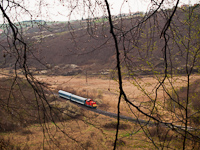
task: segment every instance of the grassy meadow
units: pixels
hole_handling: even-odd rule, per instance
[[[21,78],[15,80],[9,77],[1,77],[0,87],[1,97],[1,117],[0,121],[1,125],[0,136],[0,149],[34,149],[32,150],[41,149],[112,149],[113,147],[116,132],[117,120],[82,108],[70,102],[55,96],[59,89],[67,91],[84,97],[88,97],[94,99],[98,105],[98,109],[114,113],[117,113],[118,94],[119,90],[117,81],[108,79],[105,77],[90,77],[86,80],[84,76],[78,76],[74,77],[66,76],[47,76],[35,76],[40,81],[46,83],[48,86],[48,90],[53,91],[46,94],[46,98],[49,102],[41,101],[35,94],[32,88],[27,82],[27,81]],[[155,144],[161,146],[172,145],[171,148],[180,149],[182,144],[182,140],[181,136],[169,129],[161,126],[159,127],[141,126],[132,122],[120,120],[119,133],[117,145],[119,149],[155,149]],[[128,96],[135,104],[143,102],[148,106],[148,99],[138,87],[133,85],[133,80],[126,79],[123,84]],[[123,100],[121,106],[121,114],[127,116],[135,118],[146,119],[145,116],[140,115],[135,109],[131,110]],[[142,85],[146,87],[147,92],[151,93],[152,89],[156,84],[156,79],[150,76],[145,76],[139,79]],[[185,87],[184,75],[176,78],[176,88]],[[166,120],[171,121],[172,117],[167,115],[170,113],[166,109],[163,116]],[[194,82],[199,81],[200,76],[191,76],[191,81]],[[162,102],[163,95],[161,90],[158,95],[158,101]],[[146,134],[154,140],[154,145],[152,142],[146,135]],[[150,96],[155,96],[153,92]],[[13,92],[9,92],[11,88]],[[144,111],[149,111],[144,108]]]

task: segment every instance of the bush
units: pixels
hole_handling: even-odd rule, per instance
[[[62,101],[64,102],[57,101],[53,101],[55,102],[51,102],[50,104],[53,109],[54,114],[53,112],[54,121],[56,118],[56,120],[60,120],[61,121],[70,119],[79,117],[79,116],[83,115],[83,112],[80,107],[77,106],[73,104],[69,101]]]
[[[116,129],[117,125],[117,122],[113,121],[109,123],[107,123],[102,127],[109,129]],[[131,126],[127,124],[123,123],[120,122],[119,129],[123,129],[123,130],[131,128]]]
[[[172,139],[173,135],[173,133],[172,135],[170,131],[169,133],[169,129],[167,130],[168,129],[162,126],[158,125],[158,126],[151,127],[149,130],[149,133],[151,137],[158,137],[160,141],[170,141]]]
[[[98,104],[96,105],[99,105],[103,103],[102,99],[97,99],[99,98],[93,100]]]
[[[77,106],[72,104],[71,102],[67,101],[67,106],[65,111],[63,111],[62,116],[63,119],[67,119],[68,117],[72,118],[76,118],[82,115],[83,115],[83,110],[81,110],[81,108]]]
[[[8,150],[6,149],[14,150],[14,146],[11,142],[10,139],[5,139],[2,137],[0,137],[0,149],[3,150]]]
[[[120,139],[118,139],[117,142],[117,146],[125,146],[126,142],[124,140]]]

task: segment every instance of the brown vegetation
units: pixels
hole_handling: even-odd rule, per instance
[[[8,131],[12,131],[17,129],[21,127],[25,127],[33,123],[38,123],[39,121],[37,115],[39,112],[37,108],[37,105],[35,97],[33,90],[30,86],[25,80],[21,79],[16,79],[18,80],[7,78],[1,78],[0,81],[0,100],[1,98],[0,107],[1,105],[0,114],[0,130],[1,132]]]
[[[109,79],[109,85],[103,85],[101,79],[92,78],[89,82],[88,73],[94,76],[93,72],[103,68],[109,69],[115,67],[115,59],[114,44],[109,34],[109,25],[107,21],[102,24],[93,22],[97,28],[88,27],[86,32],[86,27],[76,26],[76,29],[58,32],[54,34],[39,36],[35,35],[33,40],[29,41],[29,50],[26,49],[26,44],[14,37],[14,41],[22,42],[24,48],[27,52],[28,58],[26,63],[26,52],[22,58],[17,55],[20,59],[19,64],[11,65],[15,58],[15,52],[7,53],[1,49],[3,53],[0,64],[3,67],[14,68],[17,73],[22,64],[29,83],[21,78],[9,79],[5,78],[0,81],[1,85],[0,92],[1,108],[0,113],[0,132],[15,131],[19,131],[20,133],[15,132],[11,133],[12,139],[6,133],[1,140],[1,147],[21,148],[26,149],[30,148],[35,149],[62,149],[67,148],[72,149],[76,149],[80,148],[85,149],[95,148],[100,149],[108,149],[113,146],[113,137],[115,136],[113,130],[119,122],[119,133],[117,132],[114,146],[133,149],[136,144],[137,140],[149,143],[158,148],[168,148],[170,142],[172,149],[188,148],[199,149],[199,140],[194,138],[199,136],[199,131],[191,130],[190,125],[199,127],[199,95],[199,84],[200,80],[193,79],[192,73],[199,72],[198,68],[200,62],[198,61],[199,47],[197,43],[196,48],[196,54],[189,52],[192,48],[188,45],[193,45],[198,38],[193,40],[189,39],[188,41],[187,55],[184,55],[184,39],[169,38],[167,41],[166,35],[173,37],[183,31],[182,37],[188,34],[184,30],[188,25],[181,23],[188,19],[181,9],[177,9],[176,15],[172,14],[170,19],[173,17],[173,23],[180,27],[178,32],[170,24],[171,19],[165,25],[163,14],[158,12],[155,20],[150,19],[133,32],[127,32],[126,37],[123,32],[133,27],[133,22],[137,24],[141,17],[123,18],[110,21],[111,31],[115,40],[119,83],[112,81],[115,77],[114,71],[103,71],[103,75],[111,75],[104,77]],[[116,96],[120,93],[119,100],[122,96],[122,101],[118,108],[118,114],[124,114],[138,118],[152,120],[165,123],[169,122],[173,125],[180,125],[181,129],[174,128],[170,125],[171,130],[162,126],[152,127],[140,125],[134,125],[128,122],[122,123],[94,113],[86,111],[72,104],[68,101],[63,101],[55,100],[51,93],[44,90],[43,96],[45,101],[40,101],[41,96],[34,93],[41,91],[33,90],[31,82],[28,78],[37,72],[50,75],[62,75],[66,76],[75,75],[80,78],[72,82],[65,77],[39,76],[39,81],[43,78],[50,88],[54,89],[61,89],[85,97],[93,98],[98,103],[99,108],[108,110],[112,112],[116,112],[118,97]],[[136,40],[132,34],[138,31],[141,36]],[[187,80],[184,76],[175,77],[173,73],[178,74],[188,74]],[[142,142],[138,144],[141,149],[153,147],[147,145],[145,148]],[[153,21],[159,22],[158,28],[152,27]],[[44,138],[34,141],[33,137],[37,135]],[[121,24],[120,30],[116,30],[112,25],[113,23],[116,27]],[[156,75],[153,77],[140,76],[145,74]],[[82,73],[86,75],[86,79],[81,76],[77,76]],[[189,33],[197,30],[190,27]],[[120,69],[126,64],[127,65],[122,72]],[[17,51],[18,45],[14,42],[14,45]],[[160,34],[164,37],[165,41],[160,38]],[[198,25],[199,20],[192,25]],[[124,76],[124,81],[121,77],[122,73]],[[33,127],[39,125],[43,128]],[[159,27],[163,28],[162,34]],[[153,33],[148,29],[153,28]],[[6,47],[4,41],[2,47]],[[30,66],[31,72],[27,71]],[[59,82],[63,85],[58,86]],[[193,57],[189,63],[190,57]],[[43,141],[43,147],[40,145]],[[189,37],[193,37],[191,33]],[[52,70],[52,74],[48,70]],[[108,83],[108,79],[104,82]],[[29,135],[33,135],[32,139]],[[15,138],[19,138],[18,142]],[[131,144],[133,140],[135,143]]]
[[[46,104],[41,101],[40,101],[38,97],[35,97],[35,94],[31,86],[27,82],[26,80],[18,78],[17,80],[9,78],[1,78],[0,83],[0,108],[1,106],[0,113],[0,132],[15,131],[31,125],[43,122],[48,122],[52,120],[56,122],[75,118],[81,115],[83,115],[83,111],[78,108],[78,106],[74,105],[69,102],[65,102],[63,106],[63,103],[58,101],[56,103],[56,97],[52,94],[47,94],[46,96],[48,100]],[[50,105],[51,107],[48,106]]]
[[[116,129],[117,125],[117,122],[108,122],[110,123],[106,123],[103,127],[107,129]],[[122,129],[126,130],[124,129],[129,129],[132,127],[128,124],[122,123],[120,123],[119,128],[120,129],[124,130]]]
[[[54,137],[57,142],[57,146],[61,149],[66,147],[71,148],[76,148],[88,149],[97,147],[97,149],[112,148],[113,144],[113,138],[117,122],[113,119],[84,110],[66,100],[62,101],[54,98],[49,95],[49,101],[54,113],[52,113],[57,125],[70,135],[70,137],[76,138],[80,143],[80,145],[68,138],[60,131],[55,126],[52,122],[47,122],[48,129],[44,132],[57,133]],[[101,99],[100,106],[108,105],[109,107],[108,111],[115,112],[117,94],[116,96],[117,91],[115,87],[116,82],[103,79],[89,78],[87,83],[85,83],[85,79],[80,77],[75,78],[69,81],[70,77],[54,77],[53,80],[58,80],[57,84],[52,85],[52,78],[48,77],[43,78],[49,85],[57,89],[62,89],[78,95],[95,99]],[[22,148],[37,149],[42,147],[38,146],[43,142],[42,139],[35,137],[43,137],[43,131],[38,124],[40,122],[31,122],[31,118],[24,116],[27,120],[27,124],[22,126],[18,126],[13,133],[3,134],[1,142],[1,147],[5,146],[13,148]],[[154,148],[149,143],[143,132],[137,131],[141,126],[128,122],[120,121],[119,129],[120,129],[119,139],[117,145],[123,149],[131,149],[138,148],[136,149]],[[180,136],[162,126],[157,127],[151,127],[143,129],[147,133],[158,142],[174,142],[174,148],[180,148]],[[23,105],[30,109],[30,105],[25,102],[32,102],[29,96],[31,95],[31,88],[27,88],[26,82],[23,84],[19,82],[19,86],[23,89],[25,88],[25,97],[29,99],[25,101],[23,97],[17,97],[17,86],[15,86],[13,94],[15,98],[22,98]],[[1,84],[1,91],[5,91],[6,88],[10,89],[9,83],[14,80],[4,78]],[[56,147],[46,141],[51,141],[52,140],[44,138],[45,140],[45,148]],[[15,124],[21,120],[14,119],[8,131],[14,131],[10,128]],[[128,80],[125,84],[130,93],[137,89],[129,89],[129,84]],[[151,77],[142,78],[145,81],[154,82]],[[127,108],[122,106],[122,114],[127,114]],[[142,96],[138,91],[136,96],[130,95],[128,96],[138,98]],[[9,122],[12,120],[2,117],[4,122]],[[177,88],[184,85],[177,83]],[[197,76],[196,75],[192,81],[196,81]],[[31,109],[29,113],[36,114]],[[64,82],[61,80],[68,81],[68,85]],[[107,90],[109,82],[110,91]],[[13,99],[9,104],[13,104]],[[10,116],[9,115],[4,113],[4,115]],[[103,109],[105,108],[101,107],[99,108]],[[149,84],[149,89],[151,85]]]

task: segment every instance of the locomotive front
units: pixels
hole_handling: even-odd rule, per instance
[[[85,103],[87,106],[94,108],[98,107],[97,106],[96,102],[95,102],[91,99],[87,99]]]

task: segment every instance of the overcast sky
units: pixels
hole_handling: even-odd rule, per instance
[[[11,10],[9,9],[6,11],[11,18],[15,22],[33,19],[33,20],[38,19],[40,19],[48,21],[63,21],[74,20],[84,18],[88,18],[88,16],[101,16],[106,13],[105,8],[104,0],[96,0],[100,6],[94,3],[94,0],[90,0],[91,4],[90,8],[91,12],[87,9],[90,4],[89,4],[88,0],[85,0],[88,3],[83,3],[84,0],[80,0],[76,1],[77,0],[16,0],[18,1],[33,15],[31,16],[23,9],[13,9]],[[145,12],[150,10],[151,6],[150,4],[151,0],[107,0],[110,4],[111,10],[111,14],[113,15],[117,15],[121,13],[127,13],[141,11]],[[199,3],[199,0],[180,0],[180,2],[179,6],[183,5],[184,4],[190,4],[192,5],[196,3]],[[165,5],[163,6],[168,7],[173,7],[173,1],[175,0],[171,0],[171,6]],[[71,14],[70,13],[72,9],[73,8],[74,8]],[[6,5],[6,3],[4,3],[4,8]],[[1,23],[2,22],[2,18],[0,18]],[[166,0],[169,2],[170,0]]]

